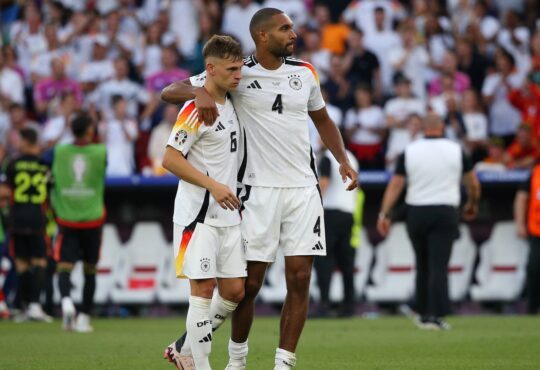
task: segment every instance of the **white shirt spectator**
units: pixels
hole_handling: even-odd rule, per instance
[[[484,82],[482,90],[482,96],[493,96],[493,100],[489,108],[489,116],[491,125],[490,130],[491,134],[498,136],[510,135],[515,133],[518,126],[521,120],[521,114],[509,101],[507,97],[508,90],[502,80],[502,76],[499,73],[488,76]],[[517,73],[513,73],[507,79],[512,88],[519,88],[523,82],[523,78]]]
[[[98,83],[103,82],[110,79],[114,77],[115,73],[113,60],[108,59],[97,61],[94,60],[86,63],[81,67],[79,78],[79,82],[87,82]]]
[[[134,146],[133,141],[138,137],[138,130],[137,123],[131,120],[127,120],[122,122],[116,119],[112,119],[104,123],[100,123],[100,134],[105,137],[105,143],[107,147],[107,165],[106,174],[109,176],[129,176],[133,174],[135,168],[134,153]],[[132,140],[129,140],[124,131],[125,130]]]
[[[7,96],[11,101],[16,103],[23,104],[24,100],[24,85],[22,80],[19,74],[14,71],[10,68],[5,67],[0,69],[0,93]]]
[[[395,19],[402,19],[405,14],[401,7],[396,7],[395,1],[387,0],[365,0],[353,2],[344,11],[343,16],[346,22],[350,23],[354,22],[355,26],[363,31],[367,34],[370,34],[376,31],[376,27],[374,14],[374,10],[379,7],[384,8],[385,18],[385,30],[391,30],[393,21]]]
[[[91,101],[100,109],[105,113],[106,117],[112,117],[112,113],[111,98],[115,95],[120,95],[126,100],[128,105],[127,110],[128,115],[133,118],[137,117],[139,103],[148,103],[150,99],[150,94],[140,85],[128,79],[119,80],[113,79],[100,84],[98,87],[92,94]]]
[[[267,0],[263,2],[263,7],[267,7],[280,9],[284,12],[290,17],[294,24],[295,30],[307,23],[309,13],[303,0]]]
[[[163,159],[167,143],[171,132],[174,125],[164,121],[154,128],[151,133],[148,146],[148,155],[152,162],[159,161],[159,163]]]
[[[401,70],[411,81],[413,94],[420,99],[425,100],[426,96],[426,71],[429,61],[429,56],[424,46],[416,46],[408,55],[404,65]],[[407,52],[403,47],[402,47],[389,50],[388,57],[390,64],[395,65],[403,59]]]
[[[56,144],[68,144],[74,142],[74,137],[70,128],[71,127],[66,126],[66,122],[65,117],[63,115],[52,118],[45,123],[42,139],[44,143],[56,142]]]
[[[227,34],[230,34],[237,38],[241,43],[244,54],[251,54],[255,49],[255,44],[251,36],[249,29],[249,25],[252,17],[261,7],[257,2],[251,2],[247,7],[243,7],[237,3],[230,3],[225,6],[224,17],[223,15],[222,31]]]
[[[364,38],[365,42],[365,47],[376,55],[379,61],[381,70],[381,76],[385,92],[389,93],[392,89],[392,83],[391,83],[394,70],[389,60],[389,53],[393,50],[401,46],[401,40],[397,33],[393,31],[386,31],[382,32],[374,32]]]
[[[347,111],[345,118],[345,128],[350,129],[354,127],[358,124],[362,125],[354,134],[352,141],[356,144],[365,145],[372,145],[381,143],[381,136],[369,131],[372,129],[385,129],[385,117],[381,108],[377,106],[373,106],[363,109],[358,109],[352,108]]]
[[[170,20],[170,31],[174,33],[179,41],[178,46],[182,54],[188,57],[192,57],[195,51],[195,47],[200,34],[197,11],[194,4],[195,2],[191,0],[171,0],[169,6]]]
[[[466,131],[466,138],[471,141],[482,141],[487,140],[488,136],[488,126],[487,117],[482,113],[465,113],[463,116],[463,120]]]

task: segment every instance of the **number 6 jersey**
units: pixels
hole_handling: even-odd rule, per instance
[[[254,56],[244,57],[241,82],[237,89],[231,92],[233,103],[238,114],[240,122],[245,132],[245,151],[239,173],[239,179],[242,183],[253,186],[276,187],[281,188],[314,186],[317,182],[314,157],[310,145],[308,125],[308,111],[317,111],[325,106],[320,90],[318,78],[315,70],[311,64],[292,58],[285,58],[283,63],[277,70],[267,70],[258,63]],[[206,75],[202,74],[191,77],[190,81],[193,86],[203,86]]]
[[[168,141],[167,145],[179,151],[193,167],[206,174],[214,180],[227,186],[234,193],[236,192],[238,168],[238,157],[241,141],[240,128],[234,107],[228,97],[224,105],[217,104],[219,116],[212,126],[208,126],[199,121],[194,100],[186,102],[180,111]],[[176,196],[173,219],[174,223],[181,226],[193,226],[197,223],[202,223],[216,227],[224,227],[237,225],[241,222],[238,210],[223,209],[210,194],[207,189],[180,180]]]

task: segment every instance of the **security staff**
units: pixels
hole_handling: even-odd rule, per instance
[[[528,303],[528,314],[538,314],[540,307],[540,196],[540,164],[536,164],[527,180],[522,183],[516,194],[514,205],[514,216],[517,228],[518,236],[524,238],[529,237],[530,252],[529,253],[527,269],[527,284],[526,295]]]
[[[449,312],[448,281],[447,270],[453,243],[458,235],[459,218],[457,208],[460,203],[460,184],[462,178],[469,196],[463,210],[465,220],[470,220],[476,217],[478,210],[478,202],[480,195],[480,186],[472,168],[472,163],[458,144],[443,137],[444,123],[437,115],[429,114],[423,122],[424,138],[408,145],[398,160],[396,171],[385,191],[377,225],[378,230],[384,237],[388,234],[390,227],[389,213],[403,190],[407,186],[406,202],[407,208],[406,220],[407,230],[416,255],[416,298],[418,317],[416,322],[419,329],[446,330],[451,328],[442,318]]]

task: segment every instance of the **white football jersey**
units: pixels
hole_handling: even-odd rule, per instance
[[[244,58],[241,83],[235,91],[231,91],[232,99],[245,134],[244,155],[239,173],[239,179],[242,183],[253,186],[276,187],[281,188],[314,186],[317,182],[315,159],[310,144],[308,122],[308,111],[317,111],[325,106],[321,93],[317,73],[311,64],[292,58],[285,58],[283,63],[277,70],[268,70],[262,67],[252,55]],[[206,75],[204,71],[201,75],[191,77],[190,81],[193,86],[203,86]]]
[[[238,162],[241,139],[239,123],[233,106],[229,98],[224,105],[217,104],[220,115],[212,126],[207,126],[199,122],[194,100],[185,103],[179,114],[168,141],[167,145],[181,152],[191,165],[215,180],[228,186],[232,192],[236,192],[238,168]],[[207,189],[180,180],[176,196],[173,219],[174,223],[181,226],[193,226],[197,223],[203,223],[211,226],[222,227],[238,225],[240,221],[240,215],[238,210],[222,209],[211,195]]]

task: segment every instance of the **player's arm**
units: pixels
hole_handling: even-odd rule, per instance
[[[406,184],[406,177],[403,175],[395,173],[388,184],[384,194],[383,199],[378,218],[377,229],[382,236],[386,236],[388,234],[390,227],[390,221],[389,214],[392,209],[399,198]]]
[[[522,238],[526,238],[527,236],[526,215],[527,211],[527,207],[529,200],[529,195],[528,191],[521,189],[517,191],[514,202],[514,217],[516,225],[517,231],[518,236]]]
[[[348,177],[351,181],[347,187],[348,191],[355,189],[358,185],[358,173],[354,170],[349,161],[346,153],[344,144],[340,133],[335,123],[331,120],[325,107],[316,111],[310,111],[309,114],[315,125],[324,144],[331,152],[340,164],[339,170],[344,183]]]
[[[160,96],[163,101],[172,104],[182,104],[189,100],[195,100],[199,119],[207,125],[211,125],[215,122],[219,115],[217,107],[214,100],[203,86],[192,86],[190,79],[174,82],[163,89]]]
[[[162,164],[162,166],[182,180],[194,185],[202,187],[208,190],[214,198],[220,205],[224,209],[234,210],[240,208],[240,201],[230,189],[225,185],[214,180],[191,165],[183,155],[181,152],[167,145]]]
[[[463,175],[463,182],[465,186],[468,198],[468,200],[464,207],[463,212],[464,219],[468,221],[473,219],[477,217],[478,211],[478,203],[480,199],[481,193],[481,189],[480,184],[474,171],[470,170]]]

